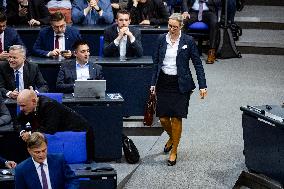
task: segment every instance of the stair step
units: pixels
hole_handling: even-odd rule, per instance
[[[267,30],[247,29],[243,29],[243,34],[240,38],[240,40],[236,42],[236,44],[241,52],[241,53],[246,54],[264,54],[283,55],[284,49],[284,30]]]
[[[241,12],[237,12],[235,19],[236,22],[239,23],[242,28],[253,29],[251,28],[260,29],[269,29],[280,30],[284,30],[284,7],[276,6],[246,6]]]
[[[257,5],[272,6],[284,6],[284,1],[280,0],[246,0],[245,2],[245,6],[248,5]]]

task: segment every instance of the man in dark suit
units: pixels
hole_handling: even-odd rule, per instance
[[[107,57],[113,56],[116,57],[120,56],[121,57],[134,57],[132,56],[141,57],[143,54],[143,50],[141,42],[141,34],[140,30],[134,27],[129,27],[130,22],[131,22],[130,18],[130,14],[128,11],[124,10],[119,10],[116,17],[116,24],[113,25],[106,29],[105,28],[104,37],[104,55]]]
[[[2,11],[0,11],[0,60],[7,60],[9,55],[9,53],[7,52],[10,46],[15,45],[24,45],[21,39],[18,34],[13,28],[7,27],[7,18],[4,12]]]
[[[209,26],[209,48],[208,55],[206,63],[209,64],[213,64],[216,58],[215,57],[216,40],[217,28],[217,24],[218,20],[217,15],[219,3],[218,5],[217,1],[211,0],[183,0],[182,9],[184,17],[188,17],[190,19],[185,20],[185,28],[188,28],[188,26],[195,22],[200,21],[204,22],[205,23]],[[199,6],[201,6],[202,4],[202,11],[200,11],[201,14],[199,15]]]
[[[16,99],[20,91],[32,87],[37,90],[41,92],[47,92],[48,88],[47,84],[42,75],[37,65],[30,63],[26,60],[26,51],[24,47],[20,45],[14,45],[9,48],[9,55],[8,62],[3,62],[5,63],[0,64],[0,90],[3,97],[7,97],[11,98]]]
[[[13,161],[8,161],[0,156],[0,166],[3,167],[5,166],[6,167],[10,169],[11,168],[15,168],[17,164]]]
[[[57,57],[62,56],[65,58],[69,58],[72,56],[72,52],[71,52],[74,42],[81,39],[81,36],[78,30],[73,27],[69,26],[66,26],[66,23],[64,15],[60,12],[55,12],[57,13],[52,14],[50,20],[51,26],[47,27],[41,29],[37,39],[33,47],[33,53],[35,56],[46,57]]]
[[[79,188],[79,186],[74,173],[64,159],[64,156],[60,154],[47,154],[47,143],[46,139],[43,134],[37,132],[33,132],[27,142],[27,148],[29,153],[31,157],[22,162],[16,167],[15,172],[15,188],[18,189],[40,189],[38,188],[46,189],[50,188],[55,189],[65,189],[63,188],[74,189]]]
[[[31,132],[37,131],[45,133],[52,134],[59,131],[86,131],[87,139],[87,152],[88,160],[92,159],[94,147],[93,146],[93,131],[85,118],[68,107],[56,101],[42,95],[38,97],[34,90],[23,89],[25,90],[21,91],[17,99],[17,103],[19,106],[21,111],[16,121],[22,126],[22,130],[20,133],[20,135],[24,141],[28,140],[30,136],[29,130],[33,131]],[[31,128],[27,128],[26,125],[29,121]]]
[[[59,91],[65,93],[70,93],[74,92],[74,88],[75,80],[79,79],[82,80],[92,79],[97,80],[103,79],[102,68],[101,66],[89,61],[90,52],[89,47],[86,41],[82,41],[80,40],[76,42],[75,41],[74,47],[75,51],[74,52],[76,59],[71,62],[67,62],[62,64],[57,78],[56,86]]]
[[[8,19],[8,25],[27,25],[34,26],[45,25],[49,24],[49,20],[50,16],[49,12],[45,4],[44,0],[7,0],[7,4],[6,11]]]

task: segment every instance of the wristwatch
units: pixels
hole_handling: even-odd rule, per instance
[[[98,5],[99,9],[97,10],[98,9],[94,9],[98,12],[100,12],[102,10]]]

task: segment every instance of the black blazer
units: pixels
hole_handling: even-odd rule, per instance
[[[119,50],[119,46],[117,46],[114,44],[114,40],[117,38],[118,34],[117,28],[117,24],[115,24],[105,29],[104,34],[104,56],[109,57],[119,57],[120,55]],[[126,53],[126,57],[132,57],[136,56],[137,57],[141,57],[143,54],[143,49],[141,41],[141,34],[140,30],[134,27],[129,27],[129,30],[133,35],[135,38],[135,40],[132,44],[128,36],[127,40]]]
[[[141,21],[146,20],[150,20],[150,24],[153,25],[164,25],[168,23],[169,14],[162,0],[147,0],[146,3],[138,3],[137,7],[134,7],[133,5],[133,1],[131,0],[128,1],[127,10],[130,11],[131,19],[131,23],[135,25],[135,24],[139,24]]]
[[[182,33],[181,35],[177,53],[176,61],[178,81],[180,92],[183,93],[190,92],[196,88],[189,65],[191,59],[195,69],[198,82],[200,89],[207,88],[206,82],[205,75],[201,59],[200,58],[198,50],[196,46],[195,42],[192,37]],[[163,63],[167,49],[166,34],[162,34],[158,40],[158,43],[154,51],[153,56],[154,69],[153,74],[151,85],[154,86],[156,85]]]
[[[5,166],[5,162],[8,161],[0,156],[0,166],[3,167]]]
[[[21,111],[17,119],[18,123],[21,125],[23,130],[25,131],[26,123],[30,123],[32,128],[38,127],[32,131],[37,131],[45,133],[53,134],[59,131],[88,131],[88,123],[85,118],[80,115],[70,108],[51,99],[45,96],[39,96],[38,106],[36,111],[26,115]]]
[[[40,21],[41,25],[48,25],[49,23],[50,18],[50,14],[46,5],[44,1],[45,0],[28,0],[28,12],[27,16],[21,17],[19,15],[19,4],[17,0],[7,0],[6,12],[7,16],[7,24],[10,25],[28,25],[28,21],[33,18],[34,19]]]
[[[31,86],[35,89],[36,89],[40,92],[46,92],[48,91],[48,87],[47,83],[44,79],[37,65],[35,64],[30,63],[26,61],[24,64],[23,71],[24,88],[29,90],[29,86]],[[5,62],[0,64],[0,89],[3,97],[6,97],[7,92],[15,90],[16,86],[15,79],[14,71],[10,66],[8,62]]]
[[[76,61],[74,60],[70,62],[66,62],[61,65],[57,78],[56,87],[58,91],[65,93],[70,93],[74,92],[74,85],[76,78],[77,80],[76,69]],[[89,63],[89,71],[90,79],[98,80],[103,79],[102,67],[100,65],[90,62]]]

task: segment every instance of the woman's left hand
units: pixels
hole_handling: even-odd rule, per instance
[[[202,100],[203,98],[204,100],[205,96],[207,96],[207,89],[203,88],[205,89],[200,89],[200,96]]]

